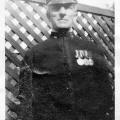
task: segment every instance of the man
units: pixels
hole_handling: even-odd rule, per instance
[[[47,4],[47,16],[51,23],[53,30],[51,34],[49,39],[35,46],[31,50],[27,51],[24,59],[24,65],[21,70],[20,79],[20,92],[19,99],[23,100],[22,119],[25,120],[105,120],[109,119],[106,115],[109,109],[112,104],[112,90],[109,81],[108,71],[107,63],[104,58],[104,51],[101,50],[99,46],[96,45],[92,42],[88,42],[87,40],[83,40],[76,36],[71,32],[72,23],[77,14],[77,4],[76,0],[50,0]]]

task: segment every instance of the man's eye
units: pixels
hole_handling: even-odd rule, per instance
[[[68,3],[64,3],[66,4],[57,4],[51,5],[51,9],[54,11],[59,11],[61,7],[64,7],[66,9],[73,9],[74,8],[74,4]]]
[[[56,11],[60,11],[58,10],[62,7],[59,5],[54,5],[53,7],[52,5],[52,10]]]
[[[74,5],[70,3],[66,3],[68,4],[64,4],[64,8],[69,9],[69,8],[72,9],[74,8]]]

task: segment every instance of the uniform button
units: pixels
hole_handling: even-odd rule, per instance
[[[54,36],[55,39],[57,39],[57,36]]]
[[[68,72],[69,75],[71,75],[71,72]]]
[[[66,88],[69,93],[72,93],[72,89],[68,87]]]

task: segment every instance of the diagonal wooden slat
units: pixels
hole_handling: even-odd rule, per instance
[[[12,117],[7,113],[6,116],[6,120],[16,120],[16,119]]]
[[[6,7],[18,21],[19,21],[22,26],[24,26],[27,31],[33,36],[36,41],[41,42],[42,40],[41,38],[42,36],[40,32],[39,37],[34,31],[33,33],[33,29],[26,23],[27,19],[22,19],[19,15],[19,10],[13,10],[10,4],[10,2],[7,2],[6,5]]]
[[[21,61],[18,60],[14,53],[12,53],[7,49],[5,49],[5,55],[14,63],[15,63],[16,66],[20,67],[21,65]]]
[[[8,98],[6,96],[6,104],[11,110],[11,111],[16,113],[19,114],[20,107],[21,106],[17,105]]]
[[[113,58],[109,55],[107,50],[103,47],[99,39],[100,38],[95,37],[93,33],[93,32],[88,29],[87,24],[86,26],[78,16],[78,20],[81,25],[84,26],[84,27],[89,34],[90,34],[94,41],[98,44],[104,49],[106,54],[110,61],[112,61],[112,64],[114,64],[114,62]]]
[[[19,78],[17,72],[16,71],[11,69],[11,68],[6,65],[5,67],[5,71],[11,76],[18,82],[19,82]]]
[[[30,4],[34,9],[42,18],[47,24],[49,26],[50,26],[50,22],[47,17],[46,15],[41,12],[41,6],[37,6],[36,4],[30,3]]]
[[[5,37],[7,41],[8,41],[20,52],[23,57],[24,57],[24,53],[25,55],[24,51],[25,52],[17,43],[18,42],[16,42],[11,38],[10,34],[6,33],[5,32]]]
[[[34,46],[32,44],[25,35],[19,31],[19,28],[12,23],[11,20],[7,19],[6,21],[6,25],[7,23],[11,29],[25,42],[30,48]]]
[[[83,15],[93,27],[97,32],[100,37],[104,40],[104,42],[113,53],[114,51],[113,45],[112,47],[107,40],[106,40],[104,36],[101,32],[98,27],[95,26],[92,20],[93,19],[90,19],[84,12]]]
[[[31,13],[26,10],[26,8],[25,4],[20,3],[19,1],[13,0],[16,4],[18,6],[19,6],[22,11],[24,11],[24,12],[28,17],[31,21],[32,20],[35,25],[48,37],[49,37],[48,31],[40,24],[40,19],[38,22],[34,17],[35,14],[32,12]]]
[[[11,85],[10,81],[11,83],[11,80],[7,80],[9,81],[6,81],[5,86],[6,89],[12,92],[15,96],[18,95],[18,86],[15,86]]]
[[[102,22],[102,21],[98,16],[94,15],[93,16],[97,21],[105,32],[106,32],[108,36],[114,45],[114,38],[112,33],[110,33],[112,32],[107,30],[109,29],[106,24]]]
[[[82,39],[84,40],[88,40],[89,42],[90,39],[86,37],[85,37],[83,28],[81,31],[78,27],[77,28],[78,23],[73,23],[73,26],[74,28]]]
[[[112,23],[112,21],[108,18],[104,16],[102,16],[103,20],[105,20],[107,25],[108,25],[114,35],[115,28],[114,30],[114,23]]]

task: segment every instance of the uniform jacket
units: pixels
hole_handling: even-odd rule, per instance
[[[104,52],[99,46],[94,43],[90,41],[80,39],[80,37],[76,36],[72,33],[64,31],[60,31],[56,32],[52,32],[52,33],[49,39],[45,41],[38,44],[28,51],[26,53],[24,60],[24,65],[21,70],[20,79],[20,96],[21,94],[27,99],[23,106],[27,106],[22,110],[23,119],[26,120],[68,120],[73,120],[77,119],[84,120],[84,119],[89,120],[97,120],[101,119],[103,120],[107,120],[106,115],[109,109],[112,104],[112,89],[110,84],[108,75],[109,71],[107,63],[104,57]],[[81,119],[81,115],[84,116]]]

